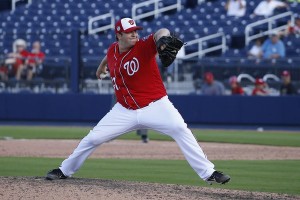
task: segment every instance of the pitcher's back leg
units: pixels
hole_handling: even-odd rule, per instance
[[[70,176],[76,172],[81,166],[88,157],[96,148],[98,146],[105,142],[109,141],[117,137],[134,129],[137,125],[136,115],[134,111],[126,109],[117,103],[110,112],[105,115],[95,127],[91,130],[87,136],[82,139],[78,146],[74,151],[68,158],[63,161],[60,167],[61,170],[65,176]]]

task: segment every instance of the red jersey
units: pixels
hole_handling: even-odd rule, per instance
[[[29,53],[29,52],[25,50],[21,50],[23,51],[19,52],[20,57],[16,58],[15,64],[13,65],[13,69],[14,73],[16,73],[19,67],[23,65],[28,57]]]
[[[43,61],[45,57],[45,54],[42,52],[34,53],[30,52],[28,56],[28,63],[31,64],[35,64],[37,61],[37,59]]]
[[[17,58],[20,60],[24,63],[25,61],[28,57],[30,53],[26,50],[22,50],[19,54],[20,54],[21,58]]]
[[[257,93],[261,93],[266,95],[269,93],[263,89],[258,88],[254,88],[252,92],[252,95],[256,96],[257,95],[261,95],[259,94]]]
[[[232,95],[243,95],[244,93],[244,91],[242,87],[238,86],[234,88],[232,88],[231,93],[232,91]]]
[[[119,47],[117,42],[113,43],[109,48],[107,54],[107,60],[111,78],[118,102],[127,109],[137,109],[142,108],[159,99],[167,95],[158,67],[155,56],[157,52],[153,33],[147,37],[138,40],[133,48],[126,52],[119,54]]]

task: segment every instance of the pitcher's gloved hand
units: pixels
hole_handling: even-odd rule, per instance
[[[178,52],[184,44],[185,43],[174,34],[170,34],[172,35],[162,37],[156,42],[157,50],[160,59],[164,67],[167,67],[172,64],[172,63],[175,59]]]

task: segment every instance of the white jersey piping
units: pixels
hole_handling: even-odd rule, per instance
[[[115,45],[115,50],[114,48],[115,53],[114,51],[114,57],[117,62],[116,51],[116,49],[117,45]]]
[[[116,48],[117,44],[114,49],[114,57],[117,63],[116,51]],[[125,102],[128,107],[129,109],[130,107],[130,105],[128,104],[124,95],[122,95]],[[116,77],[115,67],[114,69],[114,74]]]
[[[129,50],[121,60],[119,70],[120,75],[121,75],[124,86],[125,86],[128,93],[138,108],[140,108],[140,107],[135,100],[129,91],[129,90],[125,83],[122,73],[121,74],[122,63],[125,57],[130,53],[132,49],[130,50]]]

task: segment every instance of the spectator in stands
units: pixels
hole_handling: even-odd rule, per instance
[[[285,70],[286,71],[283,71],[281,76],[282,80],[282,84],[280,88],[280,95],[293,95],[297,94],[297,91],[295,87],[292,83],[291,80],[291,76],[289,71]]]
[[[300,35],[300,18],[296,18],[295,21],[294,25],[293,23],[292,25],[290,21],[288,23],[287,29],[285,31],[284,35],[287,36],[292,34],[299,35]]]
[[[14,42],[13,47],[13,53],[8,54],[6,61],[5,59],[5,64],[8,65],[12,65],[13,67],[13,72],[17,81],[21,79],[22,72],[25,70],[27,62],[27,58],[29,54],[29,53],[26,49],[26,44],[25,40],[21,39],[18,39]]]
[[[255,82],[255,88],[253,89],[252,94],[254,96],[266,96],[270,95],[267,93],[269,92],[265,90],[266,86],[266,83],[262,80],[264,79],[258,78],[257,78]]]
[[[262,49],[262,44],[261,39],[257,39],[255,42],[255,43],[252,47],[248,52],[248,58],[254,58],[258,59],[262,57],[263,54]]]
[[[258,16],[262,16],[267,17],[272,16],[275,9],[277,8],[288,7],[288,4],[285,3],[280,1],[274,0],[264,0],[259,3],[259,5],[255,8],[254,13],[254,15]]]
[[[39,41],[35,41],[32,46],[32,50],[29,54],[28,57],[27,74],[27,80],[32,80],[33,76],[37,71],[38,69],[42,68],[42,64],[44,60],[45,56],[45,55],[41,50],[41,45]]]
[[[279,38],[279,34],[274,32],[270,37],[270,38],[265,41],[262,46],[263,57],[266,59],[274,59],[281,58],[285,57],[285,48],[284,44]]]
[[[210,72],[206,72],[204,75],[204,81],[205,81],[202,86],[201,89],[203,95],[224,95],[225,93],[225,89],[224,85],[221,82],[214,80],[214,75]]]
[[[228,0],[225,6],[226,12],[227,10],[227,15],[230,16],[241,17],[245,15],[246,11],[246,1],[244,0]]]
[[[231,88],[231,94],[234,95],[244,95],[244,91],[243,89],[238,82],[237,77],[235,76],[231,76],[233,77],[230,77],[229,81]]]
[[[0,81],[7,81],[8,79],[8,71],[6,66],[0,66]]]
[[[0,60],[0,81],[7,81],[8,79],[8,69],[6,65],[5,65],[3,61]]]

